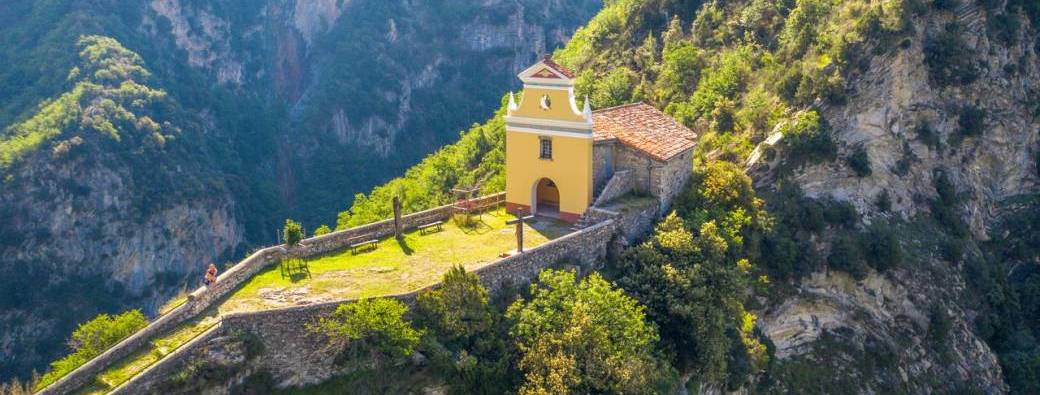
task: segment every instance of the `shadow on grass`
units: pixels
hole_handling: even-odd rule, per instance
[[[308,261],[301,259],[288,259],[282,261],[280,264],[281,274],[282,278],[288,278],[293,283],[295,283],[311,277]]]
[[[464,233],[468,235],[477,235],[484,234],[488,232],[493,230],[493,227],[491,226],[483,220],[474,220],[471,224],[467,225],[463,224],[457,224],[459,229]]]
[[[414,253],[414,249],[409,246],[405,238],[403,237],[399,239],[396,239],[397,244],[398,244],[402,251],[406,256],[410,256]]]

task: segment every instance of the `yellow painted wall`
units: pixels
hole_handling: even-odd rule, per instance
[[[532,194],[541,178],[547,177],[555,183],[560,196],[560,212],[582,215],[591,203],[593,191],[593,162],[592,158],[593,140],[589,138],[550,136],[553,141],[553,160],[539,159],[539,135],[533,133],[510,131],[507,126],[506,141],[506,202],[528,206],[532,205]]]
[[[567,89],[551,89],[526,86],[523,92],[523,97],[516,110],[510,113],[510,116],[535,118],[574,122],[586,122],[580,113],[575,114],[571,107],[569,93]],[[540,107],[540,100],[542,96],[548,94],[550,99],[551,105],[550,109],[545,110]]]

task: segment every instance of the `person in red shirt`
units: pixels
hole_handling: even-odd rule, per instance
[[[208,268],[206,272],[204,281],[207,286],[211,285],[216,282],[217,276],[217,267],[211,263]]]

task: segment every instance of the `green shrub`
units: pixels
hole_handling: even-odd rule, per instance
[[[885,188],[877,197],[875,201],[875,206],[879,211],[883,212],[887,212],[891,210],[892,203],[889,191]]]
[[[415,329],[403,317],[407,310],[407,306],[397,300],[385,298],[377,298],[342,304],[327,317],[321,318],[318,323],[307,328],[313,332],[320,333],[328,336],[333,346],[346,347],[344,357],[354,361],[370,357],[376,365],[380,367],[384,360],[397,360],[411,355],[419,343],[422,332]]]
[[[468,272],[460,265],[449,270],[444,276],[440,287],[435,290],[421,292],[417,298],[417,320],[439,337],[449,340],[456,340],[460,339],[471,340],[489,330],[493,322],[492,312],[488,304],[488,293],[475,273]]]
[[[932,214],[938,222],[949,230],[954,235],[960,237],[966,236],[969,233],[967,225],[961,218],[958,208],[960,202],[960,198],[957,194],[954,186],[944,171],[937,171],[933,181],[937,194],[936,198],[932,200],[931,205]]]
[[[928,67],[930,78],[941,86],[946,86],[972,83],[979,77],[974,62],[974,54],[964,41],[960,26],[955,23],[950,23],[944,27],[943,31],[933,36],[927,38],[924,44],[925,63]]]
[[[49,371],[41,377],[37,387],[39,389],[49,385],[93,358],[99,355],[118,342],[148,325],[148,319],[138,310],[130,310],[116,316],[101,314],[93,319],[82,324],[73,332],[69,340],[69,345],[74,351],[67,356],[51,363]]]
[[[851,275],[854,279],[859,280],[866,278],[867,272],[867,266],[864,259],[861,247],[856,239],[848,235],[843,234],[837,237],[832,244],[830,253],[827,259],[828,266],[833,269],[846,272]]]
[[[836,156],[837,148],[830,134],[829,127],[822,120],[817,111],[811,110],[796,114],[794,118],[782,126],[780,130],[784,135],[784,141],[789,150],[788,159],[796,166],[806,162],[820,162],[826,160],[831,160]]]
[[[327,225],[323,224],[314,230],[313,235],[314,236],[319,236],[331,233],[331,228]]]
[[[940,145],[940,139],[938,134],[927,121],[923,121],[914,128],[916,139],[932,149],[937,150]]]
[[[303,240],[304,236],[303,230],[301,224],[291,219],[286,219],[283,231],[284,243],[291,247],[298,245]]]
[[[519,354],[518,367],[523,373],[524,381],[519,393],[637,393],[651,387],[661,373],[660,366],[655,357],[654,346],[658,342],[657,328],[646,319],[644,306],[595,272],[578,282],[574,272],[546,270],[539,273],[539,282],[530,286],[531,296],[529,300],[518,300],[508,308],[507,316],[513,323],[509,333],[515,340]]]
[[[852,153],[847,159],[848,164],[858,177],[865,177],[871,175],[871,170],[869,157],[863,146],[857,146]]]
[[[850,229],[854,228],[859,221],[860,217],[856,209],[850,202],[842,201],[826,200],[824,204],[823,216],[826,222],[830,224]]]
[[[937,303],[938,304],[933,305],[929,313],[929,326],[928,330],[929,340],[936,345],[945,345],[948,340],[949,335],[952,328],[952,323],[950,318],[942,305]]]
[[[986,111],[972,105],[966,105],[961,108],[958,117],[958,123],[959,127],[958,132],[961,137],[976,137],[983,134],[985,125]]]
[[[902,247],[894,231],[887,225],[876,223],[864,234],[864,242],[867,262],[879,272],[884,272],[901,264],[903,260],[903,254]]]

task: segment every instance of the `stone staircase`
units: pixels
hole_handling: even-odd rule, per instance
[[[576,231],[584,229],[590,226],[595,224],[590,215],[591,211],[586,211],[586,213],[581,216],[570,228],[571,231]]]

